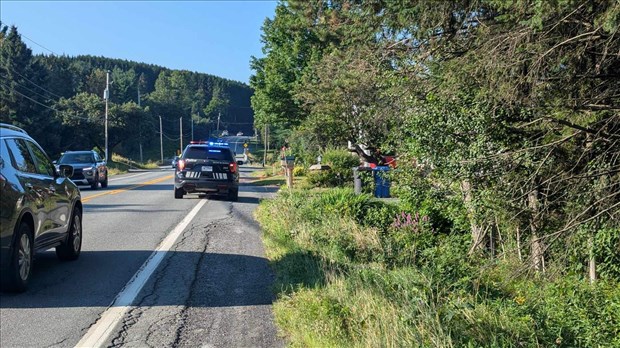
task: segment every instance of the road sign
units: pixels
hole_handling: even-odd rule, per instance
[[[248,146],[247,142],[246,144],[245,142],[243,145],[244,148],[247,148]]]

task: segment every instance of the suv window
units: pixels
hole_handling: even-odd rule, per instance
[[[206,146],[189,146],[185,151],[182,158],[217,160],[232,161],[233,159],[230,149],[220,148],[209,148]]]
[[[26,144],[23,140],[19,139],[7,139],[6,142],[10,151],[12,155],[12,159],[13,165],[16,169],[22,172],[29,173],[37,173],[37,169]]]
[[[37,171],[40,175],[54,176],[55,169],[44,152],[35,144],[29,141],[26,141],[35,159]]]
[[[11,162],[10,155],[9,155],[7,146],[4,140],[0,139],[0,169],[5,166],[10,164]]]
[[[57,162],[61,164],[84,163],[95,163],[94,158],[92,153],[66,153],[60,158],[61,159]]]

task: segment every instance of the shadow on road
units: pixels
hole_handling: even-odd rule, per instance
[[[237,203],[254,204],[259,204],[261,199],[256,197],[252,197],[242,196],[240,195]]]
[[[240,187],[240,192],[248,192],[269,193],[274,193],[278,191],[279,190],[279,186],[256,186],[249,184],[241,184]]]
[[[103,192],[117,190],[127,190],[129,189],[139,191],[151,191],[168,190],[172,191],[173,187],[172,183],[168,184],[124,184],[111,184],[106,188],[101,188],[94,190],[90,188],[80,187],[80,191],[98,191]]]
[[[158,206],[160,209],[154,208],[153,209],[153,205],[143,204],[104,204],[93,202],[89,202],[84,204],[84,212],[87,213],[91,212],[102,213],[147,213],[151,214],[153,213],[157,214],[167,212],[173,212],[178,211],[173,209],[161,209],[163,206]]]
[[[266,305],[271,304],[274,298],[271,287],[273,280],[272,272],[265,258],[242,255],[176,251],[171,250],[143,290],[154,287],[158,296],[150,296],[140,295],[145,299],[143,305],[154,306],[171,306],[184,305],[189,301],[193,307],[220,307]],[[28,292],[19,294],[9,293],[0,293],[0,308],[50,308],[73,307],[108,307],[143,262],[151,255],[152,251],[132,250],[123,251],[83,251],[79,260],[72,262],[60,262],[53,252],[37,253],[32,277]]]

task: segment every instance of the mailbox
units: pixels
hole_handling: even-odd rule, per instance
[[[295,156],[283,156],[285,157],[281,157],[281,163],[282,167],[293,169],[294,167]]]

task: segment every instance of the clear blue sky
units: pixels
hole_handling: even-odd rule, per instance
[[[249,63],[251,55],[262,57],[260,38],[262,25],[266,17],[273,18],[277,1],[56,1],[14,1],[0,0],[0,20],[7,25],[16,25],[25,43],[36,53],[50,54],[50,50],[59,55],[91,55],[130,60],[158,65],[173,69],[181,69],[206,73],[247,83],[251,74]]]

